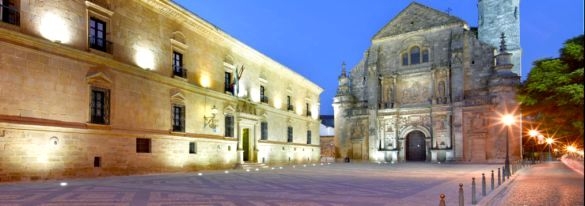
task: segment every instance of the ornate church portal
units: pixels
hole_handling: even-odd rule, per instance
[[[378,162],[426,161],[433,162],[455,161],[485,163],[504,163],[505,153],[501,142],[506,127],[500,123],[498,114],[514,114],[518,105],[515,100],[515,87],[521,82],[518,74],[513,72],[512,53],[507,52],[506,41],[507,34],[493,35],[490,29],[500,31],[498,26],[518,26],[518,19],[513,16],[503,16],[508,11],[513,12],[518,1],[481,0],[480,15],[501,11],[503,15],[483,15],[484,22],[507,21],[496,25],[471,28],[466,22],[456,17],[415,2],[412,3],[375,34],[361,61],[348,72],[343,64],[333,105],[335,121],[335,142],[338,158],[348,158]],[[521,129],[511,127],[509,142],[510,159],[515,160],[521,158]],[[517,50],[517,37],[514,32],[510,32],[511,51]],[[483,35],[482,39],[490,39],[501,43],[497,46],[477,38]],[[514,29],[501,29],[506,32]]]

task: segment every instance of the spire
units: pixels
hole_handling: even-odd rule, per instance
[[[503,31],[501,34],[500,48],[500,52],[505,52],[507,50],[506,47],[505,35]]]
[[[342,65],[342,69],[341,76],[346,77],[347,76],[346,71],[346,64],[343,60]]]

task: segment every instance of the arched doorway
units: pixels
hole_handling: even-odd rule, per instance
[[[407,146],[406,151],[406,160],[409,161],[425,161],[426,159],[426,151],[425,134],[420,131],[413,131],[408,134],[406,138],[407,142],[406,141]]]

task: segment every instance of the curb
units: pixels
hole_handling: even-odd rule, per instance
[[[496,188],[486,196],[481,199],[476,205],[480,206],[501,205],[497,203],[501,200],[502,200],[507,190],[519,175],[525,171],[525,169],[531,169],[532,167],[528,168],[524,168],[520,170],[516,173],[511,176],[510,176],[509,180],[508,180]]]

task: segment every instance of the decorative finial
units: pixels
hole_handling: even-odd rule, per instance
[[[342,74],[340,75],[345,76],[346,76],[346,63],[344,62],[342,62]]]
[[[500,52],[505,52],[507,49],[506,48],[505,35],[503,31],[501,34],[501,41],[500,48]]]

